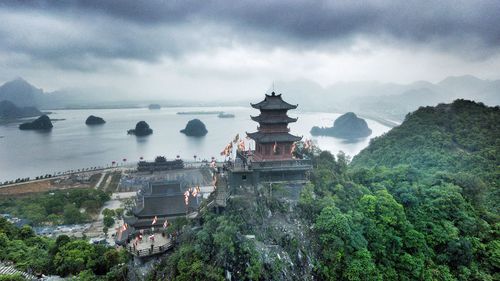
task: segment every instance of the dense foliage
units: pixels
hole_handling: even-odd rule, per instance
[[[353,159],[352,166],[357,167],[368,167],[381,166],[392,167],[403,164],[410,165],[415,168],[430,172],[467,172],[479,176],[490,184],[497,184],[500,178],[498,167],[500,159],[500,107],[488,107],[480,103],[464,100],[457,100],[451,104],[441,104],[435,107],[423,107],[408,115],[403,123],[382,136],[373,139],[368,147]]]
[[[314,170],[311,174],[311,182],[302,189],[298,202],[294,203],[277,193],[270,197],[266,187],[261,187],[253,197],[235,196],[222,215],[204,214],[200,227],[196,226],[187,232],[179,248],[159,266],[152,277],[163,280],[220,280],[229,272],[239,280],[500,280],[500,228],[498,206],[498,186],[499,110],[459,99],[451,105],[440,105],[435,108],[424,108],[408,116],[404,124],[383,136],[378,138],[349,165],[349,159],[342,152],[335,157],[328,152],[299,150],[313,159]],[[243,239],[244,234],[255,234],[256,240]],[[277,249],[271,252],[265,248]]]
[[[83,189],[60,190],[39,194],[36,196],[0,198],[0,213],[6,213],[21,218],[28,219],[31,225],[36,226],[46,224],[51,224],[55,225],[62,224],[72,224],[85,222],[90,220],[90,214],[95,214],[110,198],[108,194],[100,190],[87,188]],[[82,213],[80,209],[84,210]]]
[[[225,269],[232,273],[233,280],[258,280],[261,273],[262,265],[256,252],[252,241],[245,239],[241,233],[245,224],[242,221],[240,216],[235,213],[230,213],[223,215],[216,215],[209,213],[204,213],[204,220],[205,222],[202,229],[195,231],[188,229],[182,238],[181,245],[173,254],[163,261],[158,270],[149,276],[149,280],[174,280],[179,281],[202,280],[225,280]]]
[[[314,223],[315,229],[313,236],[319,247],[316,266],[317,278],[328,280],[494,280],[499,277],[496,273],[500,269],[499,256],[500,252],[498,216],[475,207],[479,203],[467,195],[467,189],[463,185],[469,182],[459,182],[451,175],[441,173],[431,176],[427,173],[405,166],[398,166],[392,169],[380,168],[349,170],[343,174],[336,173],[338,164],[328,152],[322,152],[318,158],[322,160],[313,172],[313,185],[303,190],[300,206],[305,218]]]
[[[128,257],[124,251],[120,251],[101,245],[94,245],[84,240],[71,238],[65,235],[58,236],[56,240],[35,235],[34,231],[28,226],[17,228],[3,218],[0,218],[0,260],[5,260],[14,262],[16,268],[25,271],[31,270],[33,273],[44,274],[56,274],[61,276],[76,275],[82,274],[90,278],[79,278],[83,280],[125,280],[126,276],[126,272],[121,264],[127,261]]]
[[[314,158],[316,165],[312,177],[312,186],[303,190],[301,201],[302,212],[315,226],[314,232],[320,251],[317,262],[318,278],[330,280],[498,280],[500,268],[500,216],[497,205],[500,200],[498,188],[499,184],[500,111],[498,107],[491,108],[470,101],[458,100],[452,104],[423,108],[409,115],[401,126],[376,139],[354,159],[346,173],[338,169],[345,166],[342,155],[335,161],[327,151]]]

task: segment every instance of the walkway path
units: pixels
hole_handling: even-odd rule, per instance
[[[25,272],[20,271],[16,269],[12,266],[8,266],[0,262],[0,275],[8,275],[19,274],[29,280],[33,280],[37,279],[36,277]]]
[[[149,235],[145,234],[142,239],[142,240],[138,242],[135,247],[133,238],[128,245],[126,246],[128,251],[135,256],[140,257],[150,256],[155,254],[162,253],[172,248],[174,244],[172,240],[163,235],[159,233],[154,233],[154,242],[149,239]]]
[[[103,172],[101,175],[101,176],[98,182],[96,183],[95,188],[95,189],[99,189],[98,188],[101,184],[104,178],[105,178],[106,172]]]

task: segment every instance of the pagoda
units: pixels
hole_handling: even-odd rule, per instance
[[[250,116],[252,120],[259,123],[256,132],[247,133],[247,137],[255,141],[255,150],[242,151],[238,150],[237,156],[230,165],[229,184],[233,189],[242,187],[257,186],[262,183],[283,182],[292,182],[303,183],[308,181],[308,174],[312,167],[310,159],[298,159],[293,156],[294,143],[299,141],[303,138],[290,134],[289,123],[296,122],[298,118],[292,118],[287,115],[288,110],[296,109],[298,105],[293,105],[286,102],[282,99],[282,95],[272,92],[270,95],[266,94],[264,100],[251,106],[261,112],[258,116]]]
[[[280,160],[288,160],[293,159],[293,143],[302,139],[301,137],[295,136],[289,133],[288,123],[297,122],[297,118],[292,118],[287,115],[287,110],[296,109],[298,105],[293,105],[286,102],[282,99],[281,94],[276,95],[273,91],[270,96],[266,94],[264,100],[256,104],[251,104],[252,107],[260,110],[260,115],[256,116],[251,116],[251,120],[258,122],[257,132],[247,133],[247,136],[255,141],[255,149],[253,157],[253,161]]]
[[[186,188],[178,181],[159,181],[150,183],[137,192],[136,205],[132,212],[132,216],[123,218],[128,227],[124,230],[120,231],[120,235],[116,237],[115,242],[120,245],[124,245],[129,238],[135,235],[138,231],[147,230],[153,227],[155,229],[162,229],[166,220],[182,217],[193,213],[198,210],[200,199],[199,195],[195,196],[190,192],[186,202]]]

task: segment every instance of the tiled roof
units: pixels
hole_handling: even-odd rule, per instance
[[[181,189],[181,185],[180,182],[176,181],[167,181],[163,182],[151,182],[149,185],[149,194],[153,195],[166,194],[172,195],[182,193]]]
[[[263,143],[285,142],[292,142],[299,141],[303,138],[301,137],[295,136],[288,133],[269,133],[256,132],[252,133],[247,133],[248,137],[258,142]]]
[[[258,116],[251,116],[251,119],[254,121],[265,124],[272,124],[287,123],[296,122],[298,118],[292,118],[285,115],[271,116],[266,116],[260,115]]]
[[[262,101],[256,104],[251,104],[251,106],[257,109],[266,110],[288,110],[297,108],[298,105],[293,105],[286,102],[282,100],[281,95],[281,94],[276,95],[273,91],[271,95],[265,95],[265,99]]]
[[[179,195],[165,196],[144,196],[144,203],[142,208],[133,212],[138,217],[146,217],[163,216],[167,217],[183,215],[188,211],[185,204],[183,194],[177,194]],[[197,201],[196,197],[190,196],[189,204],[188,206],[189,210],[196,209],[201,201],[199,196]]]

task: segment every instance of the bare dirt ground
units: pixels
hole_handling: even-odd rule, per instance
[[[51,188],[50,180],[45,180],[47,181],[40,181],[29,183],[14,185],[9,186],[0,188],[0,195],[13,195],[25,193],[42,192],[50,190]]]
[[[27,182],[18,183],[2,186],[0,186],[0,196],[15,196],[45,192],[53,190],[57,190],[73,188],[101,188],[106,191],[114,192],[116,189],[120,180],[122,171],[119,169],[111,169],[106,171],[89,171],[81,173],[77,173],[70,175],[60,176],[46,179],[34,180]]]

